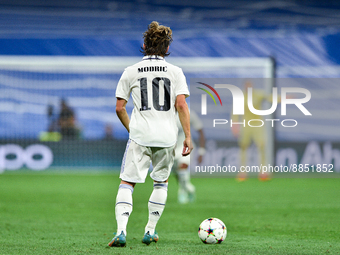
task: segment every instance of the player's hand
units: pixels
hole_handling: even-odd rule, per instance
[[[192,143],[190,138],[185,138],[184,142],[183,143],[183,147],[182,156],[188,156],[191,152],[193,149]]]

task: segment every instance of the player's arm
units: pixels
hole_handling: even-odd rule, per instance
[[[192,127],[198,132],[199,138],[199,145],[197,153],[198,153],[198,163],[201,164],[203,160],[203,157],[205,153],[205,139],[203,127],[203,123],[195,112],[196,111],[191,111],[190,114],[190,119],[191,127]]]
[[[238,138],[239,136],[240,131],[240,127],[239,125],[235,125],[233,124],[231,128],[232,134],[233,132],[234,137]],[[240,119],[238,115],[232,115],[232,121],[233,123],[238,122],[239,122]]]
[[[199,164],[202,163],[203,159],[203,155],[205,154],[205,138],[204,134],[203,129],[199,129],[201,130],[198,130],[199,136],[199,144],[198,155],[199,153],[198,162]]]
[[[124,126],[127,130],[129,133],[129,126],[130,120],[126,110],[126,106],[127,102],[126,100],[121,98],[117,98],[116,107],[116,112],[118,117]]]
[[[190,115],[187,103],[186,104],[185,95],[183,94],[176,96],[176,99],[175,106],[178,113],[181,124],[182,127],[185,135],[185,139],[183,143],[183,150],[182,155],[185,156],[189,155],[193,149],[191,141],[190,124]]]

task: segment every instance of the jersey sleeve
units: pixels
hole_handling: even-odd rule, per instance
[[[126,100],[127,102],[129,99],[131,91],[128,76],[127,71],[125,70],[122,75],[118,83],[116,91],[116,98],[121,98]]]
[[[177,77],[176,91],[175,94],[176,96],[184,94],[187,98],[190,95],[187,84],[186,79],[182,70],[181,68],[180,70]]]

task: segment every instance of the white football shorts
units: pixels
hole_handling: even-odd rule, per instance
[[[133,140],[129,139],[126,148],[122,163],[120,175],[120,179],[127,182],[136,183],[144,183],[150,167],[150,163],[152,163],[153,169],[150,176],[154,181],[163,182],[169,178],[174,161],[175,153],[175,146],[162,148],[160,147],[148,147],[137,144]]]

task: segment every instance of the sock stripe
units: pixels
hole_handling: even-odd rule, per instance
[[[167,187],[168,185],[169,184],[161,183],[156,183],[152,186],[157,187],[155,186]]]
[[[161,205],[165,206],[165,204],[161,203],[157,203],[149,200],[149,203]]]
[[[123,188],[131,190],[132,194],[134,190],[134,189],[131,185],[125,184],[120,184],[119,187],[120,188],[118,189]]]
[[[156,188],[161,187],[159,188],[163,188],[167,190],[168,188],[168,184],[166,183],[154,183],[153,187]]]
[[[132,206],[132,204],[127,202],[117,202],[116,205],[121,204],[127,204]]]

